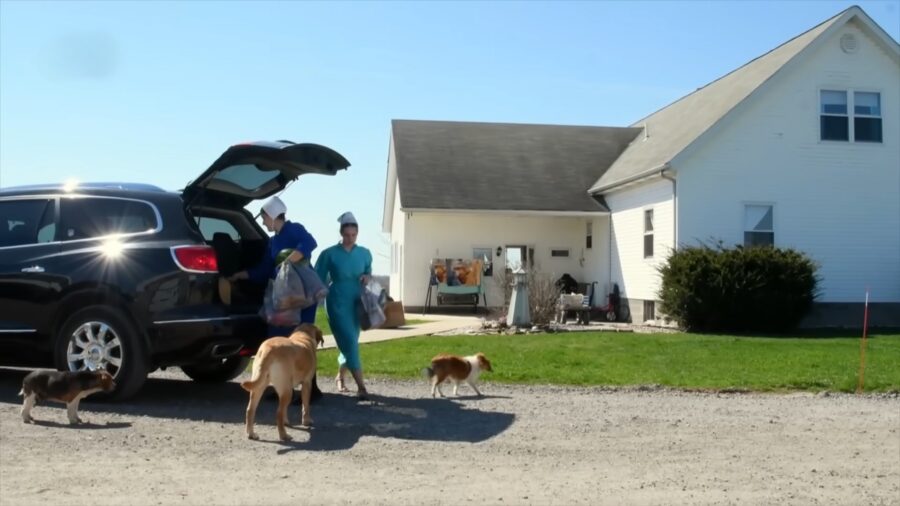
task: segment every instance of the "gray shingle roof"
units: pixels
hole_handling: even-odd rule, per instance
[[[402,208],[410,209],[448,209],[535,211],[605,211],[605,207],[589,196],[585,191],[621,153],[640,130],[636,128],[399,120],[392,120],[392,135]]]
[[[847,14],[859,8],[850,8],[739,68],[631,125],[635,127],[644,127],[647,134],[637,137],[611,167],[594,182],[589,191],[597,193],[626,182],[647,172],[661,169],[736,106],[835,23],[847,19]]]

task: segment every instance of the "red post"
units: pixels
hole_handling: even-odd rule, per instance
[[[868,306],[869,292],[867,287],[866,292],[864,310],[863,335],[862,335],[860,351],[860,368],[858,378],[857,394],[863,393],[864,387],[865,352],[866,349],[867,333]]]

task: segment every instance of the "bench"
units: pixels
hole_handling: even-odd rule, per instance
[[[465,305],[472,304],[473,313],[477,313],[479,299],[487,310],[486,297],[483,285],[482,260],[436,259],[432,262],[423,313],[427,313],[431,308],[432,293],[435,293],[436,306],[455,305]]]
[[[590,318],[592,306],[592,298],[593,284],[578,283],[578,293],[564,294],[560,294],[557,304],[556,322],[562,324],[566,323],[570,312],[574,312],[578,324],[586,325],[590,322]]]

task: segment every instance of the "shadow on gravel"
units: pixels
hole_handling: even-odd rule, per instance
[[[289,433],[299,441],[283,443],[277,440],[277,432],[274,424],[276,401],[272,398],[263,400],[256,413],[256,431],[262,441],[281,445],[280,454],[296,450],[311,451],[332,451],[352,448],[361,437],[368,436],[424,441],[476,443],[495,437],[510,427],[515,419],[513,414],[478,410],[456,401],[501,398],[497,396],[434,399],[430,397],[408,398],[384,396],[372,393],[369,401],[359,401],[351,394],[344,395],[326,392],[322,399],[312,405],[311,409],[314,425],[309,431],[294,426]],[[82,408],[93,412],[210,422],[234,425],[234,430],[244,434],[244,420],[248,394],[235,382],[206,384],[185,380],[151,377],[138,395],[128,401],[112,403],[86,398],[81,403]],[[17,394],[27,370],[0,368],[0,403],[21,405],[21,399]],[[299,424],[299,403],[297,394],[289,410],[290,423]],[[63,405],[55,403],[41,403],[44,409],[64,409]],[[117,428],[117,423],[109,425],[88,425],[83,428]]]
[[[328,451],[350,449],[363,436],[425,441],[477,443],[495,437],[510,427],[516,416],[510,413],[489,412],[471,408],[449,399],[415,398],[403,398],[371,394],[369,401],[358,402],[353,396],[326,396],[326,401],[311,408],[314,425],[309,431],[296,426],[290,434],[299,441],[283,442],[277,440],[275,428],[271,425],[258,427],[256,431],[266,441],[281,446],[277,453],[283,454],[298,450],[305,451]],[[298,412],[290,413],[293,423]]]
[[[35,419],[33,424],[37,426],[41,426],[66,429],[81,430],[92,430],[115,429],[129,428],[133,425],[129,422],[107,422],[102,424],[98,423],[94,423],[89,420],[77,425],[71,425],[66,422],[62,423],[50,420],[43,420]]]

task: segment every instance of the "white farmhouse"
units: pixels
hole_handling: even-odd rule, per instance
[[[411,308],[424,306],[431,258],[471,258],[489,253],[497,270],[513,259],[557,277],[565,273],[598,287],[594,305],[602,305],[613,282],[619,285],[633,321],[655,320],[659,277],[656,269],[674,247],[721,240],[726,244],[770,243],[804,251],[820,264],[820,298],[808,325],[861,325],[861,304],[868,288],[872,324],[900,326],[900,46],[858,7],[851,8],[628,127],[565,126],[394,120],[392,126],[382,228],[392,240],[391,294]],[[501,305],[499,290],[486,278],[487,305]]]

